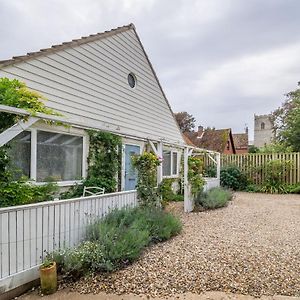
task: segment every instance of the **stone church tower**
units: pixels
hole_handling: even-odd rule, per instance
[[[274,134],[272,128],[272,124],[270,119],[270,115],[254,115],[254,146],[258,147],[259,148],[271,143],[271,141],[274,136]]]

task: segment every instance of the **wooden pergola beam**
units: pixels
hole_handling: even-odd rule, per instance
[[[0,147],[6,144],[19,134],[24,131],[38,121],[39,119],[35,117],[31,117],[26,121],[20,121],[0,134]]]

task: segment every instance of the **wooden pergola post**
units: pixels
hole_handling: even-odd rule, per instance
[[[158,167],[157,173],[157,177],[158,185],[162,182],[163,178],[163,169],[162,162]],[[157,154],[162,160],[163,158],[163,142],[158,142],[157,145]]]
[[[157,142],[157,146],[151,141],[149,139],[149,143],[156,156],[161,157],[159,158],[163,159],[163,142]],[[157,182],[158,186],[162,181],[163,177],[163,169],[162,162],[157,168]]]
[[[185,147],[184,150],[184,212],[191,212],[193,209],[193,200],[190,193],[190,190],[188,178],[188,159],[190,155],[191,155],[193,150],[192,148],[190,149],[187,147]]]

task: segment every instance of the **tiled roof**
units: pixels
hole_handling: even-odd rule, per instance
[[[99,33],[90,35],[85,37],[82,37],[78,39],[73,39],[72,41],[61,43],[63,44],[54,45],[48,48],[42,49],[39,50],[39,51],[27,53],[26,55],[19,56],[15,56],[10,59],[0,61],[0,68],[6,66],[16,63],[31,59],[36,57],[45,55],[59,51],[68,48],[91,42],[103,38],[122,32],[132,29],[136,30],[135,29],[135,25],[131,23],[131,24],[120,27]]]
[[[248,146],[248,134],[246,133],[243,133],[239,134],[233,134],[233,138],[235,146],[236,149],[243,148],[247,148]]]
[[[206,130],[203,132],[192,132],[186,133],[187,137],[192,141],[195,146],[206,149],[219,152],[223,152],[225,148],[227,145],[228,137],[229,139],[231,133],[231,129],[212,129],[210,130]]]
[[[187,145],[195,147],[195,146],[191,140],[188,136],[188,135],[184,133],[185,134],[182,134],[184,140]]]

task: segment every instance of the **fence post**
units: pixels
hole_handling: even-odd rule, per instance
[[[217,164],[217,179],[220,180],[221,163],[221,154],[219,153],[218,152],[216,156]]]

